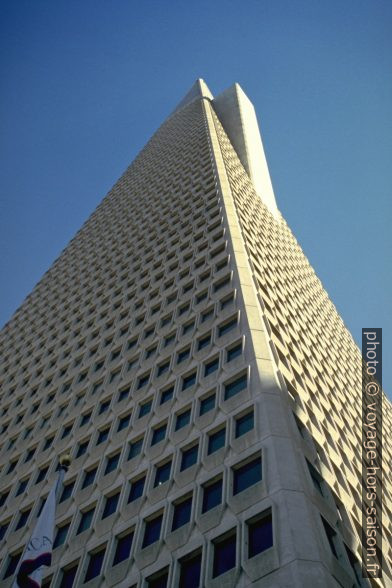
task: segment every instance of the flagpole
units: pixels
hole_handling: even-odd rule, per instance
[[[63,480],[71,462],[69,454],[60,457],[59,462],[59,470],[57,479],[53,485],[44,503],[35,526],[28,542],[26,545],[15,573],[15,579],[12,588],[23,588],[27,587],[41,588],[43,570],[43,566],[50,566],[52,554],[54,538],[56,504],[62,490]]]

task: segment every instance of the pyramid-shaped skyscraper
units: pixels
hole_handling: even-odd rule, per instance
[[[214,99],[203,80],[198,80],[174,112],[169,116],[2,330],[0,492],[1,586],[11,586],[17,564],[55,477],[59,456],[68,452],[73,458],[58,500],[52,567],[45,569],[43,586],[57,588],[76,586],[135,588],[191,587],[326,588],[374,586],[391,586],[391,475],[385,469],[383,484],[383,577],[369,581],[361,578],[362,472],[361,354],[277,208],[253,106],[237,83]],[[384,399],[384,428],[391,431],[392,406]],[[384,463],[391,461],[391,436],[384,435]]]

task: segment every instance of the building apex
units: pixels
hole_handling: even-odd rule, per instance
[[[212,100],[213,96],[204,80],[202,78],[198,78],[194,83],[191,88],[185,96],[180,102],[177,106],[173,113],[175,112],[197,98],[207,98]]]

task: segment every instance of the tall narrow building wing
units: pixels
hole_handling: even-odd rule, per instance
[[[1,332],[2,365],[0,483],[1,584],[11,586],[23,548],[36,523],[41,497],[54,478],[58,454],[71,453],[73,457],[57,508],[52,566],[46,571],[43,586],[193,587],[336,587],[370,586],[361,576],[361,354],[277,208],[253,107],[238,84],[214,98],[203,80],[198,81],[143,149]],[[390,586],[392,553],[387,528],[391,515],[390,472],[384,471],[384,576],[373,580],[371,586]],[[384,399],[384,427],[391,431],[391,404]],[[385,438],[384,461],[391,458],[390,439]]]

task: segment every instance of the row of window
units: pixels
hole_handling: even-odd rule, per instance
[[[246,559],[250,559],[264,552],[273,546],[273,529],[271,509],[268,509],[246,521],[241,529],[235,527],[215,538],[210,542],[207,553],[203,553],[202,547],[179,559],[179,567],[176,571],[176,575],[171,577],[171,586],[197,588],[203,585],[204,569],[208,569],[207,574],[212,578],[218,577],[240,565],[241,554],[240,539],[242,530],[246,547],[242,554]],[[81,567],[77,561],[61,570],[60,588],[71,588],[74,584],[79,567],[85,572],[78,580],[79,584],[84,584],[95,578],[99,577],[105,567],[115,566],[129,559],[132,553],[135,533],[135,529],[130,529],[115,538],[112,546],[106,544],[99,547],[87,555],[86,565]],[[146,522],[145,526],[142,549],[147,547],[159,539],[161,531],[161,522],[158,518]],[[165,568],[146,578],[146,588],[162,588],[169,587],[169,569]],[[20,554],[9,556],[3,579],[12,575],[16,568]],[[210,561],[210,565],[202,565],[203,557]],[[43,584],[46,588],[50,585],[49,581]],[[178,521],[185,515],[179,514]]]

